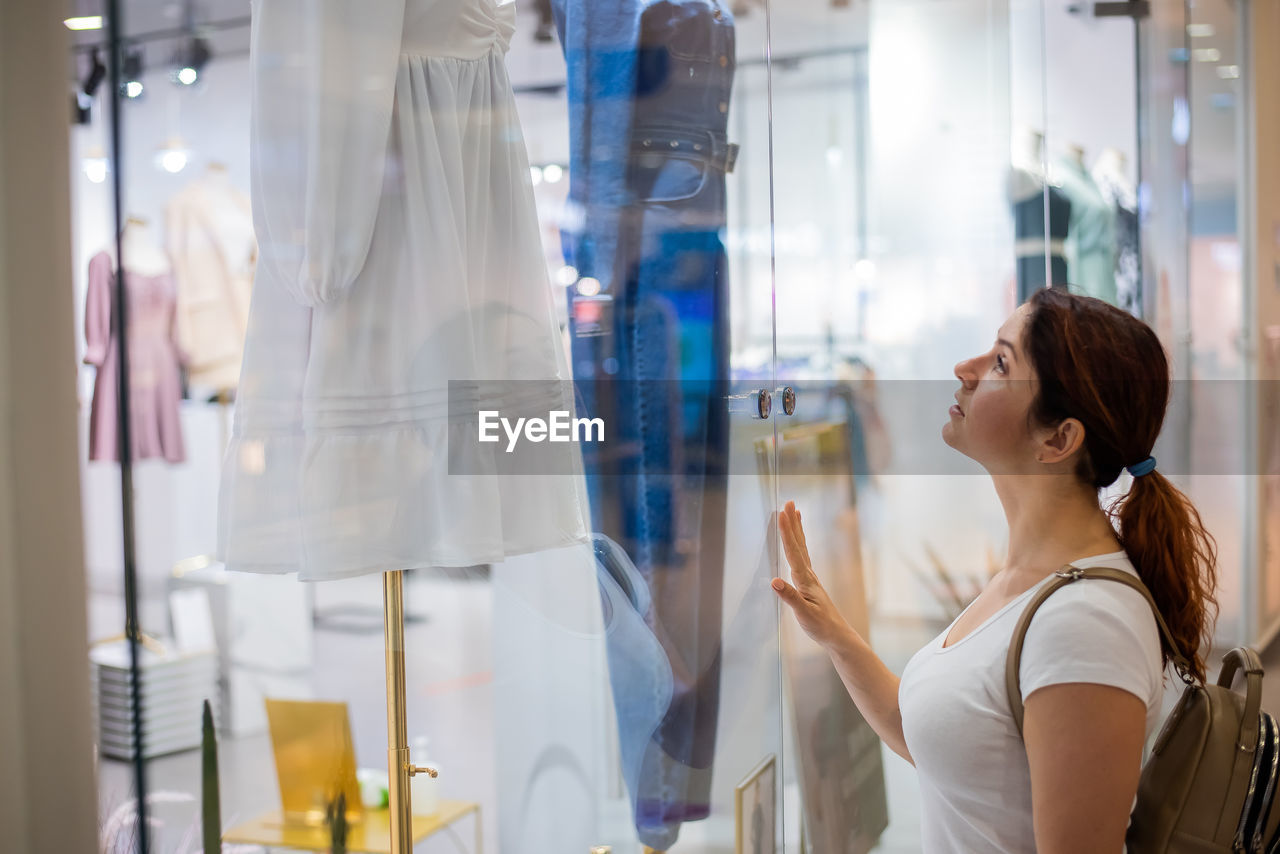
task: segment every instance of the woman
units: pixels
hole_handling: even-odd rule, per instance
[[[1015,624],[1034,591],[1064,565],[1114,567],[1140,575],[1199,677],[1205,675],[1199,646],[1209,638],[1215,602],[1215,546],[1190,501],[1155,469],[1150,453],[1160,430],[1170,391],[1167,360],[1157,337],[1146,324],[1101,301],[1044,288],[1006,320],[991,350],[955,366],[961,385],[942,434],[945,443],[981,464],[991,475],[1010,529],[1006,564],[950,627],[913,657],[899,680],[840,615],[812,572],[799,512],[788,502],[778,521],[793,580],[774,579],[773,587],[809,636],[825,647],[860,711],[888,746],[917,767],[922,799],[924,852],[1120,852],[1138,783],[1144,742],[1159,723],[1164,666],[1169,659],[1149,607],[1138,592],[1114,582],[1081,580],[1054,593],[1038,611],[1027,633],[1020,672],[1025,711],[1024,738],[1018,738],[1004,684],[1006,654]],[[1123,504],[1103,509],[1097,491],[1113,483],[1126,466],[1135,479]]]

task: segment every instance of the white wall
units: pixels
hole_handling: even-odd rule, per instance
[[[20,165],[0,171],[0,687],[0,818],[5,850],[28,852],[96,851],[96,784],[89,719],[89,691],[84,582],[75,458],[74,393],[72,388],[68,247],[70,238],[66,157],[67,94],[64,81],[67,40],[58,5],[37,0],[0,4],[0,162]]]

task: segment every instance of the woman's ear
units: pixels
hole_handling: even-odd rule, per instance
[[[1066,418],[1053,428],[1046,428],[1041,435],[1037,460],[1046,465],[1054,465],[1071,459],[1084,444],[1085,433],[1083,423],[1074,418]]]

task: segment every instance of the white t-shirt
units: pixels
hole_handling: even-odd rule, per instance
[[[1019,854],[1035,852],[1029,767],[1025,749],[1012,718],[1005,686],[1006,658],[1013,631],[1027,603],[1051,575],[1010,602],[959,641],[943,648],[951,626],[912,657],[902,676],[899,697],[904,738],[918,772],[923,820],[924,854]],[[1142,594],[1118,582],[1085,579],[1060,588],[1037,610],[1026,635],[1021,662],[1021,692],[1024,699],[1040,687],[1064,683],[1095,683],[1118,687],[1139,696],[1147,705],[1146,737],[1160,724],[1163,693],[1160,641],[1156,622]],[[1076,567],[1108,566],[1137,574],[1123,551],[1074,560]]]

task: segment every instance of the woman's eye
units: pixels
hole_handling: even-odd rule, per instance
[[[1006,372],[1003,356],[998,354],[996,358],[996,365],[998,370],[1002,373]]]

